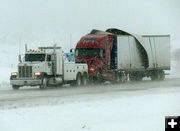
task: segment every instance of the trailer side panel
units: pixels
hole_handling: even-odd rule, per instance
[[[118,36],[117,42],[118,54],[118,60],[117,58],[118,64],[118,69],[121,70],[134,70],[138,71],[139,70],[143,70],[144,68],[141,55],[139,49],[138,44],[134,37],[130,36]]]

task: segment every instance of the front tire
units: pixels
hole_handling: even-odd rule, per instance
[[[42,81],[42,85],[40,85],[40,89],[47,89],[48,87],[48,78],[44,77]]]
[[[114,83],[117,84],[121,82],[120,75],[117,73],[116,72],[114,79]]]
[[[12,86],[13,90],[18,90],[20,87],[21,86],[13,85]]]

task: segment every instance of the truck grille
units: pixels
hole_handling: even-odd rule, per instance
[[[18,73],[20,78],[25,77],[32,77],[32,66],[19,66],[18,69]]]

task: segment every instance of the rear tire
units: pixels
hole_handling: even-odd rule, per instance
[[[21,86],[13,85],[12,86],[13,90],[18,90],[20,87]]]
[[[129,77],[130,81],[142,81],[143,77],[143,74],[140,72],[131,72],[130,74],[129,72]]]
[[[136,81],[135,74],[133,73],[129,73],[129,80],[132,81]]]
[[[161,80],[161,75],[159,71],[153,71],[152,73],[151,71],[151,76],[150,76],[152,81],[159,80]]]
[[[88,81],[87,74],[84,74],[82,78],[82,85],[85,86],[87,85]]]
[[[164,71],[160,71],[160,80],[164,80],[165,78],[165,72]]]

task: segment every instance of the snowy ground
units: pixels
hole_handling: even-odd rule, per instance
[[[165,121],[165,116],[174,115],[180,115],[180,83],[178,78],[175,79],[167,79],[164,81],[152,82],[148,80],[141,82],[130,82],[118,85],[112,85],[94,86],[85,88],[81,87],[79,88],[67,87],[45,90],[40,90],[37,88],[25,88],[17,91],[0,89],[0,129],[3,131],[37,131],[41,130],[46,131],[81,131],[85,130],[98,131],[147,131],[164,131]]]

